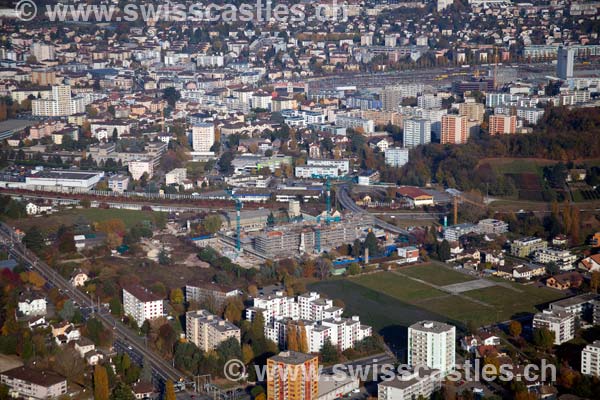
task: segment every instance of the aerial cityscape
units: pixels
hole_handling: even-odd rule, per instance
[[[235,1],[13,0],[0,5],[0,399],[187,400],[538,400],[600,399],[600,2],[589,0],[276,0]]]

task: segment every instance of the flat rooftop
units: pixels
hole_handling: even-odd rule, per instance
[[[52,170],[50,171],[42,171],[29,175],[28,174],[28,178],[35,178],[58,179],[67,179],[74,180],[91,179],[97,176],[100,173],[96,173],[87,171],[66,171]]]
[[[315,358],[315,355],[308,354],[292,351],[285,351],[278,353],[280,354],[271,357],[270,360],[280,363],[299,365],[304,363]]]
[[[0,132],[13,131],[17,131],[28,127],[36,124],[40,121],[35,120],[15,119],[11,119],[0,122]]]

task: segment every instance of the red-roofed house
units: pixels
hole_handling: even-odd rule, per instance
[[[396,190],[397,195],[403,198],[409,203],[411,207],[418,207],[428,205],[434,205],[433,196],[426,192],[418,188],[414,187],[407,187],[401,187]]]
[[[600,270],[600,254],[596,254],[589,257],[583,259],[580,263],[580,268],[584,269],[590,272]]]

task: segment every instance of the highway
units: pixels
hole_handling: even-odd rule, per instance
[[[155,374],[163,380],[171,380],[176,383],[180,382],[184,375],[173,367],[170,363],[146,347],[144,339],[116,319],[108,312],[95,304],[91,297],[81,291],[77,288],[72,286],[70,282],[41,260],[18,240],[14,231],[4,223],[0,223],[0,239],[9,246],[9,253],[14,257],[39,273],[51,284],[61,290],[75,303],[81,307],[90,307],[96,318],[102,322],[104,326],[112,330],[115,339],[125,343],[149,362]]]
[[[367,212],[357,205],[354,202],[350,197],[347,191],[347,186],[339,186],[338,195],[338,201],[341,205],[343,207],[353,212],[361,214],[368,214]],[[383,229],[394,233],[408,236],[412,236],[410,232],[405,229],[396,226],[388,223],[377,218],[374,218],[374,224],[379,227]]]

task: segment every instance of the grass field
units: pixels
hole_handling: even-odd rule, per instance
[[[401,273],[425,282],[418,282],[394,272],[384,272],[360,276],[355,278],[318,282],[309,286],[311,290],[323,291],[329,298],[338,298],[345,302],[348,313],[360,315],[364,322],[372,325],[385,336],[386,332],[394,337],[402,337],[406,326],[423,319],[434,319],[451,323],[464,327],[469,320],[481,326],[513,318],[524,313],[535,313],[545,304],[563,297],[562,293],[546,288],[507,282],[503,280],[497,280],[498,286],[466,291],[459,296],[434,288],[426,283],[441,286],[470,281],[474,278],[442,266],[431,264],[400,269]]]
[[[532,173],[541,174],[545,166],[556,164],[556,161],[543,159],[527,158],[491,158],[489,159],[484,159],[480,161],[480,165],[488,164],[499,173],[504,174],[509,174]]]
[[[71,226],[82,217],[91,223],[95,222],[99,222],[114,218],[122,220],[126,226],[128,228],[142,221],[157,221],[157,218],[164,218],[165,214],[160,212],[117,209],[106,209],[92,208],[86,209],[81,208],[77,209],[67,209],[49,216],[33,217],[9,221],[10,225],[26,230],[34,225],[44,230],[53,231],[62,225]]]
[[[360,285],[380,292],[407,302],[417,302],[422,299],[443,296],[445,293],[430,286],[413,281],[396,274],[389,272],[381,274],[375,274],[367,275],[352,280]]]
[[[401,269],[402,273],[416,278],[424,280],[435,285],[443,286],[458,283],[470,281],[476,278],[474,278],[447,268],[438,266],[438,265],[427,264],[425,265],[419,265]]]

